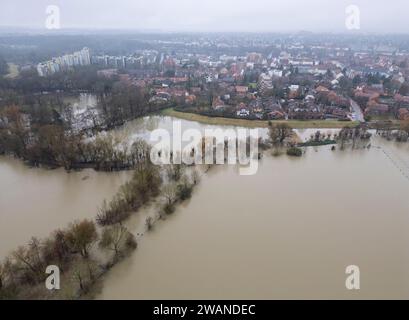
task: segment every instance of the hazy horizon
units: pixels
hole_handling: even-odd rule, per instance
[[[409,21],[405,16],[409,3],[403,0],[392,0],[386,6],[384,1],[357,0],[353,1],[347,0],[328,1],[322,0],[308,0],[304,1],[296,0],[255,0],[250,2],[243,0],[209,0],[202,2],[183,0],[166,1],[160,0],[140,0],[136,1],[126,0],[118,0],[114,3],[107,0],[91,0],[85,1],[73,0],[67,1],[57,0],[53,1],[45,0],[39,0],[34,3],[27,0],[2,0],[0,15],[0,27],[45,30],[46,8],[50,5],[57,5],[60,9],[61,32],[73,30],[91,30],[95,31],[110,30],[164,32],[236,32],[281,33],[305,31],[317,33],[389,33],[404,34],[409,33]],[[361,30],[349,30],[345,27],[346,9],[350,5],[357,5],[360,11]]]

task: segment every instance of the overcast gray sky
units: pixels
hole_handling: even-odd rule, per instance
[[[44,28],[46,17],[46,6],[51,5],[58,5],[61,13],[61,28],[129,29],[144,30],[179,31],[254,31],[279,32],[304,30],[319,32],[347,32],[345,25],[345,9],[349,4],[357,5],[361,12],[361,32],[404,33],[409,33],[409,0],[250,0],[0,0],[0,26],[29,27]]]

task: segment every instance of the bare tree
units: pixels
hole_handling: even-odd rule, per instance
[[[291,127],[284,123],[279,123],[277,124],[271,124],[269,127],[269,136],[271,140],[274,145],[283,145],[286,139],[291,137],[292,135],[292,131]]]
[[[80,253],[84,258],[88,257],[89,250],[92,246],[98,239],[98,236],[94,222],[87,220],[82,220],[84,221],[76,222],[71,225],[67,233],[67,240],[72,249]]]
[[[28,274],[31,274],[32,280],[36,281],[40,281],[41,279],[42,270],[39,267],[32,259],[32,256],[29,251],[24,246],[20,246],[19,248],[12,253],[13,258],[15,259],[16,263],[13,267],[14,267],[18,270],[25,272],[26,274],[25,278]]]
[[[166,184],[162,189],[162,195],[168,205],[169,205],[173,204],[176,200],[177,194],[177,188],[176,184],[172,183],[168,184]]]
[[[136,243],[134,237],[127,229],[126,227],[119,225],[115,225],[115,226],[104,228],[99,245],[99,247],[106,250],[110,250],[114,252],[114,259],[116,259],[127,249],[132,249],[135,247],[129,244]]]

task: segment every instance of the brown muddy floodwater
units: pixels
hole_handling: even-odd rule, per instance
[[[374,138],[370,149],[331,151],[329,146],[308,149],[303,158],[273,157],[267,154],[260,162],[258,173],[252,176],[240,176],[234,166],[218,166],[211,169],[195,190],[192,199],[178,208],[175,213],[157,224],[139,240],[138,249],[129,257],[112,269],[104,280],[99,299],[273,299],[277,298],[318,299],[409,298],[409,143],[399,144]],[[45,236],[55,228],[62,227],[76,219],[95,216],[97,208],[105,198],[110,198],[127,178],[127,173],[104,174],[88,170],[68,174],[61,170],[29,169],[17,160],[1,157],[0,162],[0,257],[21,244],[27,242],[32,235]],[[168,128],[172,119],[153,117],[127,124],[121,134],[131,137],[145,136],[155,127]],[[358,265],[361,273],[361,290],[349,292],[345,287],[345,268],[349,265]],[[135,234],[143,230],[144,216],[156,214],[157,210],[154,205],[130,219],[128,226]],[[186,126],[202,127],[200,124],[181,121]],[[300,135],[307,138],[311,132],[303,130]]]
[[[384,145],[383,149],[375,148],[351,151],[330,151],[330,147],[308,148],[307,154],[302,159],[264,157],[256,175],[247,177],[239,175],[234,167],[218,167],[211,170],[195,191],[192,199],[165,221],[158,224],[143,237],[137,250],[132,256],[111,270],[104,282],[104,287],[98,299],[280,299],[287,298],[304,299],[409,298],[409,145],[400,145],[375,139],[373,145]],[[361,273],[361,290],[349,292],[345,286],[345,270],[348,265],[358,265]]]
[[[27,167],[23,162],[12,158],[1,156],[0,162],[0,259],[5,257],[10,251],[15,249],[20,245],[26,244],[32,236],[43,238],[58,228],[64,228],[70,223],[78,219],[88,218],[92,219],[96,216],[98,208],[104,199],[110,199],[117,191],[120,185],[130,177],[131,172],[111,173],[103,173],[90,170],[67,173],[63,169],[51,170]]]

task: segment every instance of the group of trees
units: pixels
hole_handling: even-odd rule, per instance
[[[145,162],[149,158],[150,147],[145,141],[138,139],[130,146],[128,141],[122,137],[117,137],[113,134],[107,133],[108,134],[99,135],[93,140],[82,144],[83,148],[81,149],[80,158],[79,160],[84,164],[88,164],[98,170],[109,171],[133,168],[137,167],[140,164]]]
[[[405,142],[409,140],[409,119],[405,119],[407,120],[401,120],[399,125],[398,127],[391,121],[379,121],[374,124],[374,128],[376,129],[376,134],[386,138],[386,139],[391,140],[395,138],[398,142]]]
[[[98,76],[98,68],[95,66],[83,66],[64,72],[58,72],[52,75],[45,77],[40,77],[36,70],[32,69],[27,71],[22,71],[17,79],[2,79],[0,82],[0,91],[12,91],[21,96],[29,96],[45,92],[51,93],[59,91],[69,93],[67,92],[87,91],[97,93],[104,93],[108,92],[112,89],[113,85],[117,79]]]
[[[111,128],[123,124],[125,121],[144,116],[152,112],[160,110],[164,106],[149,103],[149,94],[146,90],[125,85],[118,82],[114,84],[112,88],[108,91],[100,91],[96,92],[98,95],[98,106],[101,111],[102,116],[106,128]]]
[[[292,129],[288,124],[284,123],[274,123],[270,121],[269,120],[268,127],[268,135],[270,140],[274,147],[275,146],[284,146],[285,143],[289,141],[287,140],[292,137],[293,133]]]
[[[341,150],[345,148],[346,143],[352,142],[352,148],[353,148],[357,147],[358,143],[362,140],[366,145],[366,141],[371,138],[371,134],[372,133],[368,132],[366,125],[358,125],[360,126],[352,127],[348,127],[348,126],[341,129],[339,133],[334,138],[340,146]]]
[[[327,145],[336,144],[336,137],[338,136],[330,131],[324,133],[319,130],[315,131],[317,132],[311,134],[309,140],[305,142],[299,143],[298,142],[298,147],[320,146]]]
[[[377,131],[376,129],[377,134],[382,136],[389,140],[395,139],[396,141],[401,142],[405,142],[409,141],[409,119],[405,119],[400,121],[399,126],[397,126],[391,122],[387,121],[379,122],[376,126]]]
[[[170,164],[166,168],[168,183],[164,185],[161,191],[162,199],[162,203],[159,212],[159,216],[162,217],[168,214],[172,214],[175,210],[176,204],[191,198],[194,186],[199,182],[200,178],[197,169],[191,167],[189,172],[186,172],[186,168],[181,165]]]
[[[64,292],[70,295],[70,298],[75,298],[87,292],[92,284],[122,255],[136,248],[136,241],[133,235],[124,227],[103,228],[100,233],[94,222],[87,220],[74,222],[67,229],[54,231],[51,236],[43,240],[32,238],[28,245],[20,247],[9,255],[0,266],[0,299],[37,298],[47,298],[50,293],[43,285],[48,275],[45,272],[48,265],[55,265],[59,267],[61,278],[74,281],[64,281]],[[97,258],[98,254],[91,254],[91,250],[99,250],[114,251],[113,261],[102,261]],[[74,287],[68,288],[68,283]]]
[[[116,77],[102,77],[98,75],[98,68],[94,66],[81,67],[65,72],[56,73],[47,77],[39,77],[35,70],[22,72],[17,79],[8,79],[1,77],[3,69],[3,61],[0,57],[0,119],[0,153],[8,152],[33,162],[33,164],[44,163],[59,166],[65,166],[68,155],[73,150],[78,151],[78,141],[82,138],[81,132],[77,132],[70,121],[72,110],[63,98],[67,95],[85,91],[97,96],[98,100],[97,108],[102,120],[94,124],[93,133],[120,125],[127,121],[158,110],[158,106],[149,104],[149,93],[145,90],[124,84]],[[55,147],[47,144],[51,140],[59,139],[62,146]]]
[[[163,199],[160,210],[160,215],[173,213],[177,202],[186,200],[190,198],[192,194],[193,188],[199,181],[199,174],[195,168],[189,168],[189,173],[187,173],[183,165],[176,165],[172,164],[164,166],[164,178],[161,174],[160,167],[151,164],[147,161],[135,169],[134,174],[131,180],[120,187],[119,191],[110,202],[105,201],[99,211],[97,218],[97,223],[101,226],[110,226],[123,223],[133,213],[138,211],[142,206],[146,204],[152,199],[159,196]],[[154,222],[151,217],[147,223],[148,229],[152,226]]]
[[[285,147],[287,155],[292,156],[298,156],[298,157],[302,155],[302,149],[296,147],[294,138],[292,139],[294,135],[293,129],[289,125],[285,123],[274,123],[271,121],[269,121],[268,126],[268,139],[267,143],[272,145],[273,151],[273,156],[278,156],[283,155]]]
[[[119,191],[109,203],[105,201],[99,211],[97,218],[98,224],[102,226],[108,226],[121,223],[129,217],[132,212],[136,212],[140,207],[147,203],[153,198],[159,195],[162,181],[158,167],[152,164],[148,161],[145,161],[135,169],[132,179],[121,187]]]
[[[45,164],[51,166],[62,166],[70,170],[76,163],[80,162],[82,152],[80,151],[85,150],[85,145],[82,139],[82,135],[66,131],[62,125],[54,124],[47,124],[36,128],[30,129],[30,121],[28,117],[21,112],[20,108],[16,106],[12,106],[4,109],[0,114],[0,153],[12,154],[27,161],[33,165]]]
[[[102,121],[95,122],[92,131],[82,132],[72,127],[72,110],[59,94],[37,95],[34,87],[27,88],[23,85],[30,77],[25,76],[15,87],[9,85],[4,88],[0,85],[0,94],[6,89],[16,93],[7,95],[0,102],[0,153],[9,153],[28,161],[33,165],[45,164],[51,166],[62,166],[66,169],[88,167],[94,167],[99,170],[112,170],[127,169],[133,166],[133,155],[123,151],[118,142],[110,135],[99,135],[92,143],[84,143],[84,136],[121,125],[126,121],[157,111],[159,107],[148,103],[148,95],[146,91],[97,77],[92,75],[81,80],[87,83],[83,85],[98,97],[98,111]],[[56,75],[57,82],[68,91],[75,91],[78,85],[76,78],[82,71]],[[54,77],[40,78],[42,82],[50,82],[42,89],[49,88],[56,89],[60,86],[52,86]],[[74,83],[70,87],[68,83]]]
[[[62,166],[68,170],[78,168],[91,167],[98,170],[109,171],[133,168],[139,163],[145,160],[149,155],[149,147],[145,142],[138,140],[130,146],[121,138],[117,138],[112,134],[103,134],[97,135],[95,139],[85,141],[83,133],[68,130],[61,124],[47,124],[39,126],[34,126],[30,124],[30,119],[16,106],[11,106],[3,109],[0,113],[0,153],[12,154],[27,161],[34,166],[42,164],[54,167],[58,167]]]

